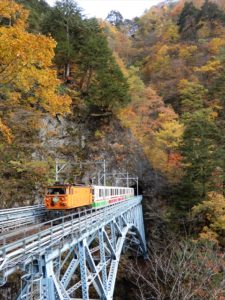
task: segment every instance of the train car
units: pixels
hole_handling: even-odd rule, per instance
[[[45,206],[48,210],[68,210],[75,209],[81,207],[87,207],[89,206],[97,209],[105,206],[110,205],[116,202],[125,200],[134,197],[134,189],[126,187],[99,186],[94,185],[92,186],[82,186],[66,184],[58,184],[53,186],[49,186],[46,190],[44,202]]]
[[[123,187],[119,187],[105,186],[107,187],[101,186],[93,186],[92,189],[93,196],[93,200],[92,207],[98,208],[104,206],[112,204],[116,202],[122,201],[132,197],[134,196],[134,190],[133,188]]]

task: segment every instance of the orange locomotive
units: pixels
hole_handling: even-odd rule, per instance
[[[67,184],[69,185],[57,185],[48,187],[46,192],[45,199],[45,206],[47,209],[60,210],[72,209],[78,207],[87,206],[92,204],[92,192],[91,187],[85,186],[77,186],[71,185]]]

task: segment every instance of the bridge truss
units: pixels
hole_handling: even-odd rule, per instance
[[[35,229],[33,229],[34,233],[13,242],[7,242],[7,236],[0,238],[1,247],[0,250],[0,271],[2,285],[6,282],[8,276],[18,270],[23,271],[22,282],[22,288],[17,300],[27,299],[56,300],[83,299],[87,300],[91,297],[96,299],[107,300],[113,299],[113,295],[118,267],[121,254],[127,250],[134,251],[140,255],[146,255],[146,248],[141,201],[142,197],[138,196],[133,198],[104,208],[99,210],[88,210],[78,214],[73,214],[66,217],[60,218],[54,222],[52,221],[44,223]]]

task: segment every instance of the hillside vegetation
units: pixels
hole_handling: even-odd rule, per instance
[[[181,2],[160,4],[146,12],[141,18],[137,18],[129,22],[126,20],[119,24],[110,25],[106,23],[105,28],[108,35],[109,44],[126,65],[126,71],[132,100],[130,104],[120,111],[121,122],[130,129],[142,146],[152,165],[166,176],[171,185],[171,201],[170,205],[174,205],[176,213],[186,216],[192,214],[192,207],[201,220],[204,238],[208,235],[210,239],[223,239],[225,225],[224,220],[219,222],[217,229],[209,220],[211,215],[207,203],[211,202],[216,206],[221,206],[221,218],[224,219],[224,165],[225,152],[224,129],[225,92],[224,88],[225,46],[225,12],[213,2],[206,1],[200,5],[196,2]],[[222,200],[217,202],[218,197]]]
[[[44,187],[54,179],[54,161],[57,156],[80,160],[93,157],[85,150],[92,149],[97,160],[109,146],[115,154],[115,165],[123,160],[122,151],[127,145],[118,144],[111,125],[119,121],[123,129],[128,131],[140,147],[153,171],[166,183],[166,190],[155,199],[146,197],[145,203],[147,232],[150,231],[152,203],[159,201],[159,217],[166,231],[156,236],[161,242],[153,244],[151,235],[148,242],[150,250],[150,262],[131,264],[128,271],[136,299],[225,299],[224,265],[225,229],[225,123],[225,3],[221,1],[182,1],[161,3],[145,12],[142,17],[127,21],[118,11],[111,11],[106,20],[89,19],[84,16],[74,0],[59,0],[52,8],[43,0],[0,0],[0,200],[1,208],[34,203],[35,199],[42,199]],[[76,140],[77,144],[54,146],[55,131],[46,131],[45,124],[50,120],[63,124],[67,122],[89,128],[89,136],[84,137],[87,131],[78,132],[71,128],[62,133],[63,138]],[[114,139],[113,144],[107,145],[107,137],[111,133]],[[146,190],[151,191],[146,181]],[[128,162],[122,163],[124,169]]]

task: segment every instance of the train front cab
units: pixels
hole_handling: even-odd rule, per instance
[[[49,210],[66,210],[91,205],[92,201],[92,192],[91,187],[83,186],[63,185],[59,185],[57,186],[50,186],[46,189],[45,198],[45,207]]]

